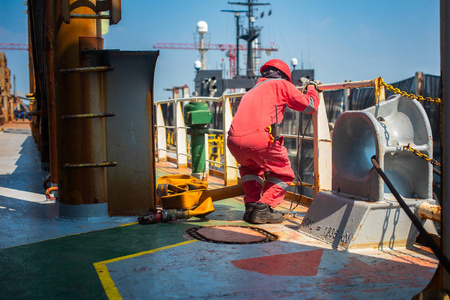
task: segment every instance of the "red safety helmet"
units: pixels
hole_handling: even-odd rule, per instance
[[[288,78],[288,79],[292,84],[291,76],[291,72],[289,66],[284,62],[278,59],[272,59],[267,62],[261,67],[260,72],[261,74],[267,69],[270,67],[273,67],[284,73]]]

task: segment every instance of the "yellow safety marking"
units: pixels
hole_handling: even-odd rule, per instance
[[[99,277],[101,281],[105,291],[108,298],[109,299],[122,299],[122,298],[115,285],[114,282],[110,276],[107,268],[105,264],[105,263],[100,262],[98,263],[94,263],[94,266]]]
[[[122,299],[122,298],[113,280],[112,279],[106,266],[106,264],[123,260],[136,257],[147,254],[155,253],[155,252],[168,249],[199,241],[197,240],[191,240],[183,242],[177,244],[166,246],[150,250],[137,253],[116,258],[99,262],[93,264],[106,293],[108,299],[113,300]]]
[[[139,224],[139,222],[134,222],[132,223],[128,223],[120,225],[120,227],[134,225]]]

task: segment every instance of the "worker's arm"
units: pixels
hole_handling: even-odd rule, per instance
[[[312,114],[316,112],[319,104],[319,98],[316,90],[314,85],[308,85],[307,88],[306,95],[300,91],[292,84],[287,84],[287,93],[286,98],[288,107],[295,110],[300,111],[307,114]]]

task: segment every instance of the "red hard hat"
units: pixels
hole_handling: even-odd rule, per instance
[[[291,83],[291,72],[289,66],[284,62],[278,59],[272,59],[267,62],[261,67],[260,72],[261,74],[267,69],[270,67],[273,67],[279,70],[285,74],[288,78]]]

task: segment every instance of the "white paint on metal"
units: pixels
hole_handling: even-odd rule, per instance
[[[155,105],[156,109],[156,114],[157,136],[157,145],[158,157],[159,161],[166,161],[167,159],[167,141],[165,124],[161,106],[160,102]]]
[[[186,126],[184,120],[182,102],[175,100],[174,109],[175,109],[174,116],[175,114],[176,137],[176,144],[177,162],[179,169],[180,167],[184,168],[187,167],[187,157]]]
[[[338,119],[333,133],[332,166],[332,191],[318,191],[301,225],[301,231],[331,244],[335,248],[351,249],[362,248],[375,248],[382,249],[412,246],[417,236],[418,232],[373,167],[370,158],[376,155],[379,164],[412,211],[422,202],[431,201],[432,165],[402,147],[409,145],[432,157],[431,127],[423,107],[417,102],[398,96],[386,101],[380,101],[377,105],[361,111],[352,111],[341,114]],[[322,163],[320,147],[315,148],[315,159]],[[322,169],[315,169],[315,174],[323,175]],[[320,135],[320,121],[315,128]]]
[[[316,195],[312,204],[304,218],[300,228],[300,231],[312,236],[329,244],[334,248],[347,250],[358,249],[378,249],[378,250],[408,247],[412,246],[418,234],[417,230],[412,224],[408,217],[396,200],[390,200],[375,202],[367,202],[364,198],[338,192],[334,191],[323,191]],[[405,199],[405,201],[413,212],[416,206],[425,200]]]
[[[228,97],[224,95],[222,99],[223,99],[222,106],[223,104],[223,118],[224,148],[224,177],[225,185],[233,185],[237,183],[238,172],[236,168],[237,166],[237,162],[236,160],[229,150],[227,146],[227,140],[228,132],[232,122],[233,118],[230,101],[231,97]]]
[[[314,137],[314,183],[315,195],[321,190],[331,190],[332,184],[331,177],[332,179],[331,159],[332,161],[330,136],[326,111],[323,95],[323,93],[319,93],[319,106],[317,112],[313,115]]]

